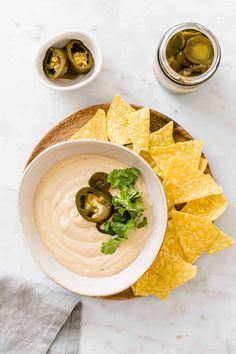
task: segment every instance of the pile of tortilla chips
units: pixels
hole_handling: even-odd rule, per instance
[[[124,145],[131,144],[133,150],[140,154],[150,165],[161,179],[167,198],[169,213],[167,229],[162,247],[155,260],[149,269],[132,287],[135,296],[142,296],[155,295],[165,300],[173,289],[196,276],[197,266],[193,265],[204,252],[211,254],[215,253],[233,245],[235,241],[217,228],[212,222],[218,218],[225,210],[227,201],[223,194],[222,188],[217,184],[210,175],[204,173],[207,166],[207,160],[202,157],[203,141],[195,140],[175,143],[173,137],[173,125],[172,121],[156,132],[150,133],[150,111],[147,107],[137,110],[132,107],[120,96],[115,96],[109,109],[107,115],[100,108],[90,121],[69,139],[82,139],[87,138],[105,140]]]

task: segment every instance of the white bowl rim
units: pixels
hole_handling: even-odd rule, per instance
[[[88,139],[83,139],[77,140],[64,141],[53,145],[47,148],[37,155],[24,170],[19,189],[18,194],[18,213],[21,226],[22,233],[21,234],[24,242],[29,251],[30,254],[35,262],[42,271],[46,275],[54,281],[65,289],[77,294],[82,295],[95,297],[100,296],[108,296],[116,294],[128,288],[137,280],[144,274],[151,265],[159,252],[164,239],[165,233],[167,227],[168,217],[168,210],[166,197],[164,189],[158,177],[153,170],[149,165],[142,157],[132,150],[124,146],[115,143],[98,140]],[[95,293],[90,291],[89,292],[83,291],[78,292],[74,288],[64,284],[59,281],[61,280],[54,276],[52,272],[45,268],[41,263],[37,257],[37,255],[33,253],[28,243],[24,234],[23,217],[21,207],[21,198],[24,181],[27,175],[29,170],[46,154],[50,153],[52,150],[60,148],[67,145],[79,145],[85,143],[94,143],[99,144],[106,145],[110,146],[110,144],[119,149],[124,150],[133,155],[141,161],[155,177],[155,178],[160,189],[162,200],[162,205],[164,210],[164,214],[165,218],[161,221],[163,225],[163,233],[159,245],[155,251],[149,259],[147,266],[143,269],[139,271],[135,281],[126,281],[123,287],[115,290],[106,291],[106,293],[100,292]],[[141,256],[144,250],[147,246],[147,242],[143,249],[138,256],[131,265]],[[91,279],[108,279],[112,277],[108,277],[99,278],[101,277],[96,278],[88,277]],[[129,266],[122,271],[116,274],[120,274],[126,270]],[[149,239],[154,237],[150,235]],[[152,228],[151,234],[154,233]],[[55,260],[53,256],[50,257]],[[75,275],[79,274],[74,273]],[[83,278],[83,276],[79,276]]]
[[[70,91],[78,89],[83,87],[87,85],[95,79],[99,74],[101,70],[102,66],[102,61],[103,57],[101,49],[97,41],[93,35],[85,30],[75,29],[71,29],[66,31],[56,34],[50,37],[42,43],[37,52],[35,58],[35,67],[36,75],[39,81],[45,86],[52,89],[59,91]],[[41,75],[39,68],[39,58],[43,52],[44,52],[51,46],[56,42],[64,39],[64,36],[70,35],[71,34],[73,38],[81,34],[86,36],[92,41],[94,46],[96,49],[98,57],[96,61],[95,69],[91,76],[88,77],[82,81],[69,86],[58,86],[54,81],[50,82],[45,76]]]

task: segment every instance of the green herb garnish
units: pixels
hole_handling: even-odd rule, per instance
[[[147,225],[147,217],[144,217],[142,221],[137,224],[137,228],[141,228]]]
[[[107,241],[102,243],[101,250],[104,254],[113,254],[119,246],[121,242],[121,240],[119,239],[115,239],[117,238],[113,239],[112,238]]]
[[[136,168],[129,168],[125,169],[115,169],[110,173],[108,175],[107,180],[111,185],[112,188],[119,188],[119,190],[122,186],[126,186],[133,185],[137,179],[140,174],[140,171]]]
[[[103,231],[112,237],[107,241],[102,243],[101,251],[105,254],[112,254],[116,251],[120,244],[122,242],[128,239],[128,232],[136,228],[141,228],[147,225],[147,218],[145,217],[141,220],[140,220],[145,209],[141,198],[141,194],[135,187],[135,183],[141,172],[136,168],[129,168],[125,169],[115,169],[108,175],[107,180],[111,185],[112,188],[121,190],[119,196],[114,196],[112,199],[112,203],[115,209],[114,213],[111,219],[107,221],[103,224]]]

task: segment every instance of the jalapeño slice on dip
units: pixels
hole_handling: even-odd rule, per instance
[[[77,208],[81,216],[86,220],[92,222],[99,223],[104,222],[110,218],[112,214],[113,210],[112,199],[112,195],[108,192],[106,190],[102,191],[97,190],[91,187],[84,187],[79,190],[76,195],[75,200]]]
[[[117,159],[94,154],[88,155],[82,154],[66,158],[55,164],[43,177],[36,190],[34,204],[34,211],[36,226],[40,237],[51,255],[62,265],[71,271],[87,277],[101,277],[113,275],[121,271],[130,265],[140,253],[151,233],[152,221],[151,202],[143,179],[140,173],[136,179],[136,170],[131,170],[128,176],[129,184],[127,189],[127,180],[123,172],[129,167]],[[97,217],[102,215],[106,207],[110,208],[110,199],[105,197],[105,193],[109,193],[112,197],[112,204],[113,210],[109,219],[101,221],[93,220],[93,222],[86,220],[78,211],[75,200],[77,193],[83,188],[93,193],[84,196],[90,200],[83,200],[88,204],[91,214]],[[142,209],[145,209],[139,219],[135,220]],[[137,210],[130,210],[130,206],[135,206]],[[136,228],[131,227],[135,221]],[[98,202],[103,204],[99,212],[100,206]],[[114,200],[117,205],[113,205]],[[102,247],[104,252],[100,251]],[[122,172],[114,172],[114,170]]]
[[[89,185],[94,188],[98,190],[109,190],[111,185],[107,180],[108,174],[104,172],[96,172],[90,177],[89,181]]]

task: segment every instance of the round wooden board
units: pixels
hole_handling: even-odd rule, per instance
[[[40,153],[45,149],[57,143],[64,141],[68,139],[80,128],[84,125],[91,119],[98,109],[103,109],[107,114],[110,104],[100,104],[85,108],[71,115],[63,120],[58,124],[51,129],[40,141],[31,154],[27,162],[26,166]],[[171,119],[163,114],[157,111],[151,109],[150,114],[150,128],[151,132],[158,130],[168,123]],[[174,131],[173,133],[175,142],[179,142],[183,141],[192,140],[193,138],[186,130],[173,120],[174,124]],[[131,299],[135,297],[131,288],[130,288],[118,294],[107,297],[102,297],[102,299],[113,300],[122,300]],[[208,164],[205,173],[211,174],[211,170]],[[132,105],[136,109],[144,108],[142,106]]]

